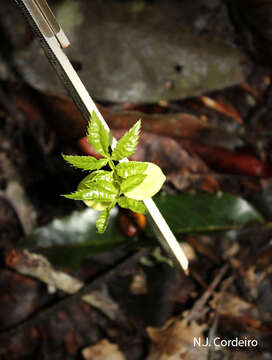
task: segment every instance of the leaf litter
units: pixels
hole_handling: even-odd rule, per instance
[[[270,106],[269,71],[259,67],[256,61],[244,56],[244,65],[252,70],[245,82],[231,88],[210,93],[200,92],[201,97],[169,102],[166,97],[159,104],[104,104],[100,108],[118,139],[141,117],[144,132],[133,160],[155,162],[167,173],[167,181],[158,203],[183,246],[189,243],[194,256],[190,257],[191,270],[189,278],[177,273],[169,264],[166,254],[154,250],[155,239],[144,225],[146,219],[116,207],[112,211],[108,232],[98,238],[95,232],[96,211],[72,205],[64,199],[59,199],[58,194],[68,191],[80,181],[80,175],[75,175],[73,169],[61,165],[60,153],[88,155],[98,158],[94,148],[86,146],[85,125],[70,99],[63,95],[37,91],[26,84],[0,80],[5,97],[0,94],[1,119],[0,146],[0,185],[3,192],[15,179],[24,190],[28,204],[37,216],[34,232],[22,238],[28,215],[20,215],[11,201],[6,197],[1,202],[3,210],[0,214],[2,248],[0,305],[1,311],[0,356],[4,359],[20,359],[23,352],[28,359],[46,358],[45,352],[53,359],[61,358],[70,359],[94,357],[94,351],[103,359],[116,357],[122,359],[177,359],[181,356],[190,359],[216,359],[217,355],[225,359],[263,359],[271,356],[271,226],[270,180],[271,176]],[[73,302],[58,283],[45,280],[46,273],[63,284],[62,275],[83,287],[99,278],[101,282],[93,291],[92,306],[79,299]],[[192,345],[194,336],[203,340],[219,336],[223,339],[254,339],[258,341],[258,348],[197,348]],[[39,266],[34,258],[22,268],[16,268],[15,264],[24,252],[14,252],[14,246],[28,248],[32,257],[37,251],[45,256],[49,272],[43,271],[37,276]],[[105,275],[133,251],[143,247],[148,249],[136,259],[132,258],[111,277]],[[226,9],[215,0],[209,10],[222,15]],[[38,321],[44,310],[57,305],[59,306],[42,321]],[[199,30],[205,23],[203,16],[196,24]],[[19,328],[9,337],[10,331],[19,324]],[[172,83],[168,82],[168,89],[163,89],[170,94]],[[114,310],[114,303],[121,312]],[[213,20],[218,23],[218,14]],[[31,324],[29,317],[36,321]]]

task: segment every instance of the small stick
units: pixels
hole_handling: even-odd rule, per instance
[[[209,340],[209,344],[213,345],[208,349],[208,359],[206,360],[213,360],[214,356],[215,348],[212,339],[214,339],[216,331],[217,330],[219,317],[222,300],[225,294],[227,289],[231,284],[233,282],[233,278],[232,276],[224,280],[224,281],[220,291],[219,300],[217,301],[214,320],[208,335]]]
[[[220,269],[220,271],[219,272],[207,289],[204,293],[195,303],[189,314],[188,313],[187,321],[195,320],[198,318],[201,311],[212,294],[215,289],[219,284],[221,280],[226,273],[230,265],[226,264]]]
[[[118,272],[122,271],[130,264],[139,260],[145,253],[144,249],[134,254],[129,256],[124,259],[117,265],[112,266],[101,274],[97,276],[94,280],[87,284],[83,287],[77,292],[71,295],[64,298],[48,308],[40,311],[35,315],[26,319],[26,320],[12,327],[0,332],[0,341],[3,341],[15,335],[19,332],[24,332],[36,326],[42,322],[46,320],[64,307],[66,307],[70,305],[76,301],[81,300],[81,297],[96,289],[100,284],[106,282],[111,278]]]
[[[6,266],[26,276],[30,276],[43,282],[55,289],[60,290],[68,294],[72,294],[75,293],[83,287],[84,283],[76,278],[64,272],[55,269],[47,259],[40,254],[32,253],[26,250],[22,251],[14,250],[6,252],[5,259]],[[121,311],[117,303],[97,291],[93,291],[80,298],[85,302],[105,313],[112,321],[122,317]]]

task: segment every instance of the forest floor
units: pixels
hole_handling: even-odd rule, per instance
[[[0,85],[0,360],[44,359],[115,360],[242,359],[272,359],[272,244],[272,203],[271,124],[272,88],[271,69],[253,58],[243,49],[241,65],[246,75],[244,81],[228,88],[181,100],[144,104],[122,103],[99,101],[98,106],[117,139],[141,117],[143,126],[139,145],[133,159],[139,161],[150,161],[159,165],[168,177],[162,191],[155,200],[188,257],[190,265],[188,276],[171,264],[171,260],[160,248],[144,216],[116,208],[112,215],[109,228],[104,235],[98,235],[95,230],[96,213],[86,209],[84,203],[67,200],[60,195],[74,190],[83,176],[81,172],[66,165],[60,153],[96,155],[85,136],[86,124],[69,97],[35,89],[25,81],[2,79]]]

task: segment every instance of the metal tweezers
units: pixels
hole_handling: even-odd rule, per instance
[[[110,129],[87,91],[63,50],[70,45],[70,43],[55,17],[50,8],[45,0],[14,0],[21,10],[35,33],[39,39],[46,55],[73,99],[80,112],[88,122],[94,110],[103,124],[106,130],[110,133]],[[154,230],[156,236],[161,244],[177,264],[188,274],[188,262],[187,258],[165,220],[153,200],[151,198],[143,201],[148,211],[148,218]],[[113,137],[111,145],[113,149],[117,141]]]

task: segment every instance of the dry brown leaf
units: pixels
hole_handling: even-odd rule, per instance
[[[193,247],[187,242],[181,241],[183,242],[179,242],[179,244],[182,249],[182,250],[185,254],[188,260],[191,262],[195,261],[197,258],[197,256]]]
[[[89,346],[83,349],[82,352],[83,358],[86,360],[125,360],[124,356],[120,351],[117,345],[110,342],[106,339],[101,340],[101,341],[94,345]]]
[[[208,168],[205,164],[197,155],[191,154],[180,146],[179,142],[167,136],[164,136],[142,131],[140,137],[138,146],[135,153],[131,157],[130,159],[136,161],[146,161],[153,162],[160,166],[167,174],[178,171],[184,174],[193,173],[208,173]],[[97,155],[92,147],[89,143],[86,137],[80,139],[79,144],[80,149],[86,154],[97,157]],[[124,136],[125,130],[113,130],[112,133],[118,139]]]
[[[219,190],[219,185],[217,181],[210,172],[206,164],[195,154],[189,152],[182,148],[178,141],[169,137],[155,134],[143,131],[141,134],[138,146],[136,151],[131,158],[131,160],[138,161],[146,161],[153,162],[161,167],[167,176],[167,180],[173,184],[178,190],[182,191],[192,184],[196,187],[206,191],[214,192]],[[88,141],[87,137],[84,137],[79,140],[78,144],[81,151],[85,154],[100,158]],[[118,139],[125,134],[125,130],[113,130],[112,133]]]
[[[49,286],[51,291],[55,291],[56,289],[61,290],[69,294],[72,294],[78,291],[83,287],[84,283],[76,278],[64,272],[54,269],[50,262],[42,255],[30,252],[26,250],[22,251],[12,250],[7,252],[5,258],[6,265],[11,268],[22,274],[31,276],[43,282]],[[82,296],[82,300],[101,311],[112,320],[122,316],[118,304],[109,297],[98,291],[92,291]]]
[[[220,315],[224,315],[234,317],[239,317],[250,311],[250,310],[255,306],[251,304],[243,300],[243,299],[239,297],[229,293],[225,293],[224,296],[220,297],[220,305],[217,309]],[[210,302],[212,308],[216,308],[217,297],[217,295],[215,295],[215,297],[211,300],[211,304]]]
[[[260,329],[265,318],[266,318],[266,314],[262,312],[257,308],[255,304],[247,302],[238,296],[226,292],[223,296],[219,295],[219,302],[217,307],[218,294],[215,294],[213,298],[210,303],[211,308],[216,308],[218,313],[222,318],[225,327],[228,324],[235,324],[240,328],[247,329],[251,328],[256,329]]]
[[[148,292],[148,287],[147,280],[145,272],[141,269],[139,269],[134,275],[132,281],[130,285],[130,290],[132,294],[137,295],[147,294]]]
[[[259,92],[256,87],[256,86],[253,85],[248,83],[249,82],[244,82],[240,84],[240,87],[253,97],[258,101],[261,101],[262,99],[262,98]]]
[[[233,119],[240,124],[243,124],[243,120],[236,109],[235,109],[233,105],[229,103],[226,99],[221,96],[216,100],[206,96],[201,96],[200,99],[205,106],[214,110],[229,117]]]
[[[251,265],[247,270],[243,272],[243,278],[244,276],[246,286],[249,293],[253,298],[253,299],[257,299],[258,295],[258,288],[260,283],[264,278],[266,275],[266,273],[264,271],[259,277],[256,272],[256,267],[255,265]]]
[[[187,113],[163,114],[157,114],[151,115],[136,111],[123,111],[116,113],[111,111],[107,108],[99,105],[98,107],[104,118],[109,125],[111,129],[130,129],[140,117],[142,120],[142,126],[143,130],[163,135],[177,137],[183,137],[193,139],[199,139],[210,130],[214,130],[212,127],[204,123],[195,116]],[[70,97],[47,93],[35,92],[50,111],[51,116],[47,119],[53,126],[57,132],[58,136],[64,141],[78,138],[84,136],[86,129],[86,122],[82,118]],[[31,103],[31,96],[25,96],[25,89],[19,89],[16,94],[20,101],[17,101],[17,106],[21,109],[28,115],[28,110]]]
[[[264,360],[267,358],[265,353],[259,353],[247,351],[237,351],[233,352],[229,351],[225,351],[225,355],[224,360],[229,360],[230,358],[233,360]]]
[[[206,359],[207,353],[207,349],[204,347],[194,346],[194,338],[199,339],[204,342],[203,332],[206,328],[206,325],[199,325],[196,321],[192,321],[189,325],[185,319],[178,321],[175,319],[171,319],[161,328],[156,328],[148,327],[147,332],[152,342],[150,352],[146,360],[178,360],[182,359],[199,360]]]
[[[200,254],[205,256],[214,263],[217,264],[220,262],[220,258],[216,253],[215,255],[214,250],[212,246],[207,244],[203,241],[204,237],[200,238],[196,236],[192,235],[189,235],[187,239],[188,243],[192,246],[194,250],[198,252]]]

